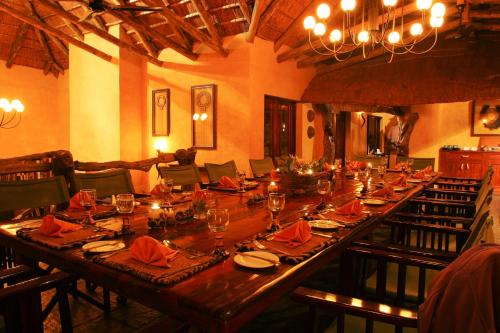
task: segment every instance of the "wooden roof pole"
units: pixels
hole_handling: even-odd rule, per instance
[[[272,0],[265,10],[262,14],[260,18],[259,27],[258,27],[260,30],[260,27],[264,26],[268,22],[275,12],[275,11],[279,9],[280,5],[290,0]],[[257,30],[256,32],[258,32],[258,29]]]
[[[299,26],[302,26],[304,18],[310,14],[313,10],[315,6],[321,2],[321,0],[316,0],[312,1],[308,0],[308,5],[304,9],[300,15],[295,18],[292,22],[286,29],[282,35],[275,41],[274,46],[274,51],[276,52],[283,46],[285,42]]]
[[[251,16],[249,8],[247,3],[246,0],[238,0],[238,4],[241,10],[246,21],[250,24],[251,22]]]
[[[311,49],[308,41],[303,43],[303,44],[296,48],[289,50],[278,55],[277,59],[278,63],[288,60],[296,58],[305,53],[311,51]],[[410,3],[412,4],[405,5],[402,10],[399,9],[395,11],[394,16],[397,18],[401,17],[402,13],[407,14],[417,11],[416,3]],[[315,39],[312,43],[315,48],[322,48],[321,41]],[[383,23],[385,19],[385,15],[379,15],[378,20],[379,25]],[[361,22],[355,26],[351,29],[358,30],[361,28]]]
[[[264,7],[265,5],[262,0],[255,0],[250,26],[246,38],[247,42],[253,43],[259,24],[260,18],[262,14],[265,9]]]
[[[62,52],[67,56],[69,55],[69,51],[67,47],[60,39],[55,37],[51,35],[47,35],[46,38],[50,38],[54,43],[60,50]],[[40,16],[32,4],[33,0],[29,0],[29,4],[27,2],[28,8],[32,13],[40,22],[45,23],[46,23],[44,19]]]
[[[16,57],[18,52],[20,49],[23,43],[27,32],[29,27],[29,25],[25,23],[22,23],[19,27],[17,31],[16,38],[9,51],[8,57],[7,59],[6,66],[7,68],[11,68]]]
[[[15,18],[31,25],[36,28],[76,46],[85,50],[107,61],[111,62],[114,58],[112,56],[80,41],[70,36],[65,34],[54,28],[46,24],[40,22],[34,18],[6,5],[2,2],[0,2],[0,11],[5,13]]]
[[[211,20],[210,14],[208,13],[201,0],[191,0],[192,3],[199,14],[206,27],[210,34],[215,40],[218,44],[222,44],[222,40],[220,35],[217,29]]]
[[[59,8],[52,3],[46,0],[34,0],[39,4],[49,10],[56,13],[71,22],[78,24],[84,28],[90,31],[100,37],[114,44],[119,47],[126,49],[144,58],[148,61],[158,66],[163,66],[163,62],[149,55],[145,50],[138,47],[134,45],[129,44],[112,35],[107,32],[96,27],[86,22],[80,22],[78,17],[66,11]]]
[[[192,49],[192,46],[190,42],[186,37],[181,29],[175,25],[170,25],[175,35],[180,39],[182,46],[186,47],[188,49]],[[162,2],[165,6],[166,7],[174,7],[170,4],[169,0],[162,0]],[[165,24],[168,24],[168,20],[162,15],[160,16],[165,20]],[[191,0],[182,0],[185,2],[189,2]],[[155,13],[151,13],[149,14],[153,14]]]
[[[215,39],[208,36],[200,31],[189,23],[185,21],[172,11],[165,7],[161,13],[165,16],[171,25],[176,25],[199,41],[204,43],[212,49],[220,54],[225,57],[228,55],[228,51],[223,47],[221,43],[218,43]],[[150,0],[141,0],[148,6],[157,6],[154,2]]]
[[[78,26],[74,24],[63,18],[63,22],[68,26],[68,28],[77,36],[75,37],[81,41],[85,40],[84,39],[84,35],[83,33]],[[63,10],[65,10],[59,2],[54,2],[54,5],[58,7]]]

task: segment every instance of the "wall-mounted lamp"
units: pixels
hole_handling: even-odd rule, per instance
[[[16,99],[10,101],[5,98],[0,98],[0,109],[2,113],[0,120],[0,128],[7,129],[11,129],[15,127],[20,124],[21,118],[21,114],[24,112],[25,108],[23,104],[20,100]]]
[[[195,113],[193,116],[193,120],[195,121],[202,120],[200,121],[205,121],[208,117],[207,113],[205,112],[203,112],[203,114],[202,112],[200,116],[200,113]]]

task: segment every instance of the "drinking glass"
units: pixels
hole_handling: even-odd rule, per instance
[[[325,204],[325,196],[330,193],[331,187],[331,182],[325,179],[319,179],[317,183],[317,191],[321,196],[321,204]]]
[[[239,188],[238,192],[243,193],[245,192],[245,188],[246,172],[244,171],[237,171],[238,182],[239,184]]]
[[[166,179],[162,178],[161,180],[160,178],[160,191],[162,194],[163,203],[167,205],[167,206],[171,206],[170,200],[171,198],[171,194],[173,187],[173,183],[174,183],[173,179]]]
[[[279,230],[280,228],[278,217],[279,217],[280,211],[284,209],[285,203],[285,194],[279,193],[274,193],[269,193],[268,198],[268,209],[270,210],[272,219],[271,218],[271,223],[268,229],[273,232]]]
[[[386,166],[382,164],[380,164],[377,168],[377,172],[381,180],[381,182],[384,182],[384,178],[386,173]]]
[[[411,173],[413,168],[414,161],[413,159],[409,159],[407,160],[408,166],[408,173]]]
[[[338,158],[334,160],[334,164],[336,171],[336,172],[340,172],[342,168],[342,159],[340,158]]]
[[[118,212],[122,217],[123,224],[122,225],[122,234],[126,234],[130,233],[131,224],[130,221],[130,214],[132,214],[134,209],[134,194],[118,194],[116,197],[116,208]]]
[[[227,256],[230,254],[225,250],[223,241],[224,233],[229,223],[229,214],[228,209],[211,208],[207,212],[207,218],[208,226],[211,232],[215,233],[215,248],[213,254],[217,256]]]
[[[86,220],[89,224],[93,224],[95,223],[93,219],[91,214],[91,210],[95,207],[96,203],[96,190],[94,189],[83,189],[79,191],[80,204],[86,211],[88,216]]]

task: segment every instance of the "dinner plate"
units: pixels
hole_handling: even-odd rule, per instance
[[[363,203],[367,205],[385,205],[387,202],[383,200],[375,199],[367,199],[363,200]]]
[[[309,224],[312,228],[323,229],[335,229],[341,227],[342,225],[332,220],[325,219],[327,220],[313,220],[308,222]]]
[[[410,183],[420,183],[423,181],[419,179],[407,179],[407,182]]]
[[[273,267],[279,263],[279,257],[272,253],[264,251],[250,251],[248,252],[240,253],[234,256],[234,261],[239,265],[247,268],[260,269]]]
[[[125,246],[124,242],[113,240],[107,240],[105,241],[100,241],[90,242],[82,246],[82,248],[85,252],[98,253],[110,252],[119,250],[124,248]]]

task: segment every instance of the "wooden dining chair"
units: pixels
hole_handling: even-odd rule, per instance
[[[412,158],[413,162],[413,166],[412,169],[417,170],[421,170],[425,168],[431,164],[433,171],[435,167],[435,158],[430,158],[410,157],[402,157],[398,156],[396,160],[396,163],[400,163],[405,162]]]
[[[161,177],[167,179],[172,179],[175,186],[191,186],[202,181],[200,173],[196,164],[189,165],[181,166],[175,165],[163,167],[159,167],[158,170]]]
[[[11,269],[0,270],[0,314],[4,319],[5,332],[10,333],[40,333],[44,332],[43,323],[56,304],[58,303],[61,328],[62,333],[68,333],[72,332],[72,325],[71,314],[67,294],[68,285],[75,280],[71,275],[61,272],[38,276],[36,272],[32,268],[25,266],[18,266]],[[41,293],[55,288],[55,295],[42,309]]]
[[[130,171],[127,169],[118,169],[109,171],[92,173],[76,173],[75,176],[76,191],[83,189],[96,189],[97,196],[100,198],[110,197],[112,195],[127,193],[134,193],[134,187],[131,178]]]
[[[236,164],[234,160],[232,160],[222,164],[205,163],[205,167],[207,172],[208,178],[210,183],[217,183],[222,176],[226,176],[231,178],[235,178],[237,170]]]
[[[453,190],[458,191],[476,192],[486,183],[491,183],[494,172],[493,166],[489,165],[483,177],[479,179],[473,178],[452,177],[448,176],[440,176],[437,181],[433,184],[434,188],[453,191]]]
[[[275,169],[274,168],[274,165],[273,160],[271,157],[267,157],[263,159],[249,159],[249,163],[254,177],[262,177],[270,174],[271,170]]]

